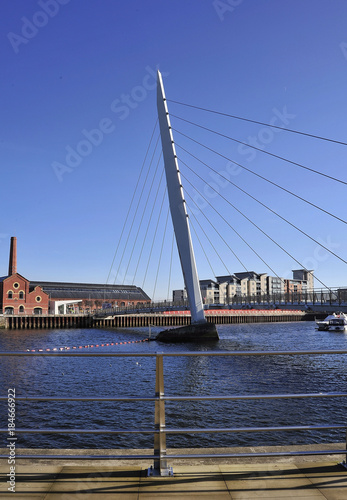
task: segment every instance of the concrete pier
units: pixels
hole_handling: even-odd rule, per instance
[[[156,336],[155,340],[168,343],[173,342],[198,342],[219,341],[219,336],[215,324],[211,322],[204,322],[206,323],[199,324],[195,323],[190,325],[183,326],[176,328],[167,329],[162,331]]]
[[[6,316],[3,316],[4,328],[11,329],[37,329],[82,328],[87,328],[92,326],[92,317],[85,315],[61,315],[57,316],[47,315],[33,315],[29,316],[21,315],[10,315]]]

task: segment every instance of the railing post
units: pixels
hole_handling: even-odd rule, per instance
[[[347,429],[346,432],[346,456],[345,460],[344,460],[339,464],[342,466],[346,469],[347,469]]]
[[[154,442],[154,455],[158,455],[160,457],[154,459],[154,466],[151,466],[148,470],[148,475],[153,476],[172,476],[173,474],[172,467],[168,467],[167,463],[166,452],[165,414],[164,386],[163,358],[163,354],[161,353],[156,354],[156,374],[155,397],[157,398],[155,402],[155,427]]]

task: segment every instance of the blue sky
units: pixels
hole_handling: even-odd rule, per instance
[[[131,261],[119,261],[127,235],[122,238],[111,274],[110,268],[156,120],[155,69],[161,68],[168,99],[261,121],[346,142],[347,26],[347,3],[342,0],[232,0],[226,1],[178,0],[172,3],[153,0],[120,2],[108,0],[14,0],[3,5],[0,22],[1,42],[1,92],[0,155],[1,164],[0,275],[7,274],[10,235],[18,237],[18,271],[29,279],[92,282],[118,281],[142,286],[160,205],[156,206],[145,237],[150,212],[145,211],[146,187],[135,221],[144,216]],[[175,137],[179,157],[202,175],[210,185],[217,184],[206,167],[191,159],[181,146],[221,172],[229,172],[229,178],[343,258],[347,255],[346,226],[241,169],[231,167],[225,158],[214,155],[176,132]],[[169,112],[265,150],[346,181],[347,147],[202,112],[169,102]],[[200,130],[172,116],[173,127],[344,219],[346,186]],[[346,265],[221,179],[217,189],[307,268],[314,269],[318,278],[328,286],[347,286]],[[185,178],[208,195],[213,205],[280,276],[289,277],[299,265],[210,190],[188,169],[180,165]],[[144,287],[148,295],[166,299],[170,266],[171,272],[170,288],[183,287],[176,249],[171,267],[172,230],[170,222],[162,243],[167,206],[163,207]],[[219,259],[193,218],[192,222],[216,275],[227,274],[223,261],[232,273],[244,270],[200,213],[196,215],[223,260]],[[218,216],[208,204],[202,210],[249,270],[273,274]],[[200,279],[214,278],[198,241],[194,241]],[[137,231],[135,223],[124,254],[130,258]],[[187,199],[199,196],[183,178]],[[156,288],[154,284],[162,244],[162,257]],[[143,259],[134,273],[142,244]]]

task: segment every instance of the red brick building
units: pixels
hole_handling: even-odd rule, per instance
[[[0,277],[0,311],[2,310],[4,314],[15,314],[13,315],[24,314],[28,315],[37,314],[48,314],[49,298],[48,294],[44,292],[40,286],[32,286],[29,281],[17,272],[17,241],[15,237],[11,237],[11,243],[8,276]]]
[[[11,241],[8,276],[0,277],[0,313],[17,315],[22,314],[28,315],[37,314],[63,314],[81,312],[90,312],[97,309],[104,308],[132,306],[150,302],[148,295],[140,288],[134,285],[121,285],[78,283],[48,282],[29,281],[17,272],[17,239],[12,236]]]
[[[286,279],[285,282],[285,292],[290,294],[301,293],[303,292],[303,285],[302,281],[298,280],[292,280]]]

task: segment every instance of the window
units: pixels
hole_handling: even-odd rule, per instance
[[[21,305],[19,308],[19,313],[24,313],[25,312],[24,308],[25,307]]]
[[[41,296],[36,296],[35,300],[37,301],[35,302],[41,302],[42,299]]]
[[[42,314],[42,308],[38,307],[34,308],[33,312],[35,315],[39,315]]]
[[[17,289],[19,288],[19,283],[17,282],[16,281],[13,285],[14,288]]]
[[[5,307],[5,311],[4,309],[5,314],[13,314],[14,310],[13,307]]]
[[[19,293],[19,299],[24,299],[24,293],[25,292],[21,291]]]
[[[13,292],[12,291],[8,291],[8,299],[12,299],[13,297]]]

